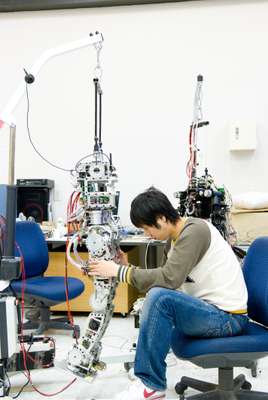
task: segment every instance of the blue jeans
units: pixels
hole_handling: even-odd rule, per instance
[[[229,314],[206,302],[200,299],[190,296],[179,291],[156,287],[148,292],[142,311],[140,323],[140,329],[136,352],[134,371],[135,375],[148,387],[154,390],[162,391],[166,389],[166,364],[165,359],[170,349],[171,338],[173,329],[178,329],[186,335],[196,337],[224,337],[237,335],[241,333],[249,320],[246,315]]]

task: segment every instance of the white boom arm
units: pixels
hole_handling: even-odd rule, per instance
[[[44,52],[39,58],[32,66],[28,72],[28,73],[33,75],[35,77],[46,62],[52,58],[59,55],[77,50],[87,46],[92,45],[99,43],[103,41],[103,35],[97,32],[83,39],[71,42],[60,46],[55,48],[50,49]],[[16,125],[14,117],[12,113],[23,96],[26,90],[26,86],[24,80],[19,86],[5,107],[0,114],[0,129],[5,124],[10,125],[8,126]]]

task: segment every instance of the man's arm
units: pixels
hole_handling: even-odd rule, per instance
[[[167,261],[168,257],[168,253],[171,247],[171,242],[172,241],[168,240],[165,245],[164,248],[163,255],[161,261],[161,267],[163,267]]]
[[[137,288],[139,291],[144,292],[148,291],[151,287],[163,287],[171,289],[177,289],[186,281],[187,277],[193,269],[203,257],[210,245],[211,235],[208,225],[202,220],[192,221],[194,222],[189,222],[182,232],[179,238],[176,242],[170,255],[167,259],[165,264],[161,267],[147,270],[133,267],[134,266],[124,267],[120,267],[118,274],[118,279],[129,283]],[[122,269],[124,270],[124,274],[122,274]]]
[[[170,255],[163,267],[151,269],[143,269],[130,265],[119,265],[112,261],[97,261],[92,263],[89,273],[89,275],[97,275],[105,277],[117,277],[118,281],[122,282],[126,282],[137,288],[140,292],[147,292],[150,288],[158,286],[173,289],[177,289],[184,283],[188,275],[203,257],[210,245],[211,237],[209,228],[205,221],[198,219],[191,219],[185,226],[179,238],[176,242]]]

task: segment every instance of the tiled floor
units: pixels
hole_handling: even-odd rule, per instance
[[[107,369],[99,373],[93,382],[90,383],[78,378],[66,391],[50,398],[70,400],[112,399],[117,392],[125,389],[131,382],[127,373],[124,368],[123,363],[108,364]],[[102,356],[119,355],[127,355],[128,351],[138,334],[138,330],[134,328],[134,322],[133,317],[129,316],[126,319],[119,316],[113,318],[102,341],[103,345]],[[168,384],[167,399],[179,399],[174,390],[175,383],[179,380],[182,375],[192,376],[200,379],[204,379],[215,383],[217,379],[217,371],[213,369],[209,370],[204,370],[195,366],[190,363],[177,360],[171,353],[167,360],[168,368],[167,372]],[[72,381],[74,377],[71,372],[65,370],[58,367],[47,369],[35,370],[31,373],[33,383],[38,390],[47,394],[51,394],[58,391]],[[249,370],[236,369],[235,374],[244,373],[251,382],[254,390],[268,391],[268,358],[262,360],[258,365],[258,378],[252,378]],[[73,342],[70,332],[52,331],[48,331],[48,335],[55,337],[56,341],[56,364],[62,364]],[[12,387],[10,395],[15,396],[19,389],[26,381],[25,375],[19,372],[10,377]],[[22,400],[37,400],[45,397],[28,385],[19,397]],[[86,317],[76,317],[75,322],[79,324],[82,332],[86,322]],[[194,394],[194,390],[188,390],[188,395]]]

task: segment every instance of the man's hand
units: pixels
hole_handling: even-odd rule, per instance
[[[92,276],[97,275],[106,278],[112,277],[116,277],[120,266],[113,261],[110,261],[102,260],[100,261],[94,261],[90,262],[90,267],[88,272],[89,273],[87,274]]]
[[[128,257],[127,253],[124,253],[120,248],[117,253],[117,257],[119,261],[120,264],[123,265],[128,265]]]

